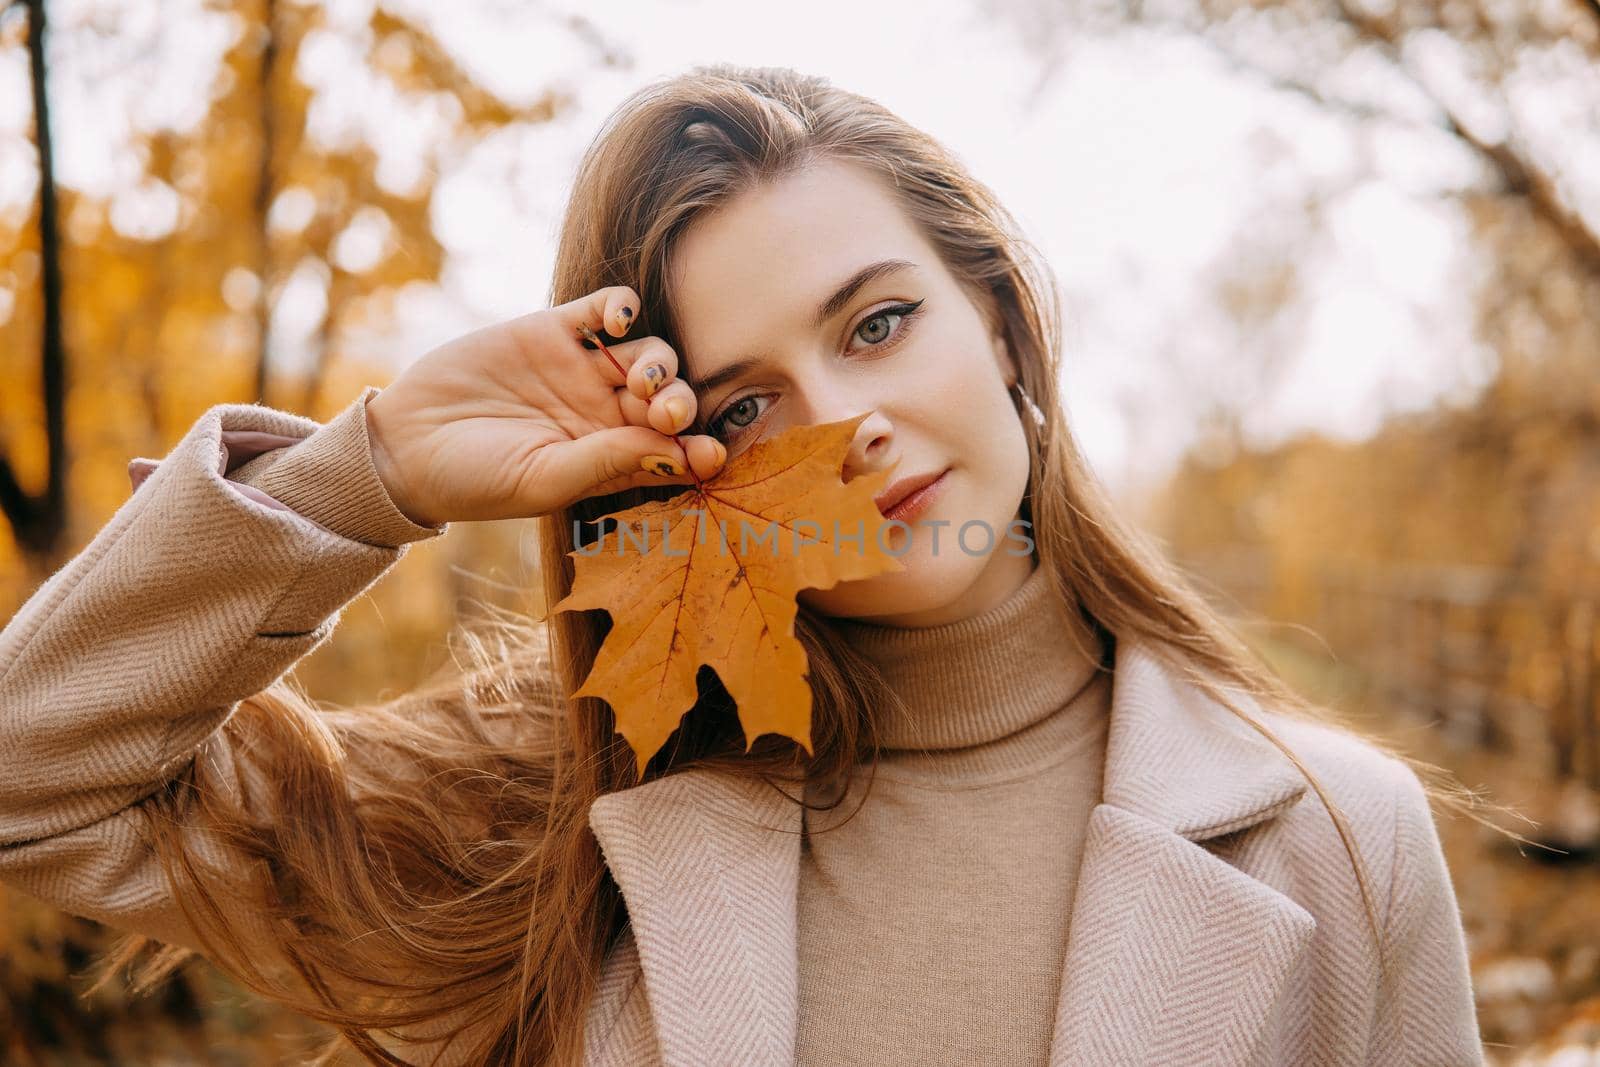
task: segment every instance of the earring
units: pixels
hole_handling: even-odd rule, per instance
[[[1042,431],[1046,424],[1045,415],[1028,394],[1019,379],[1011,387],[1019,402],[1027,411],[1038,428]]]

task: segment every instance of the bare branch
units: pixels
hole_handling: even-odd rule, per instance
[[[1267,87],[1303,97],[1322,107],[1362,121],[1402,122],[1400,117],[1391,112],[1372,105],[1329,95],[1309,82],[1268,68],[1247,54],[1227,46],[1214,34],[1204,32],[1195,37],[1223,59],[1258,78]]]
[[[1384,21],[1354,9],[1347,0],[1334,0],[1338,11],[1348,24],[1385,53],[1398,70],[1402,71],[1444,116],[1450,132],[1472,147],[1499,173],[1508,191],[1525,196],[1536,214],[1550,225],[1591,273],[1600,273],[1600,238],[1565,201],[1552,178],[1540,168],[1529,164],[1510,144],[1510,136],[1498,143],[1492,143],[1475,134],[1425,80],[1408,68],[1401,55],[1401,34]],[[1600,0],[1589,1],[1600,9]]]

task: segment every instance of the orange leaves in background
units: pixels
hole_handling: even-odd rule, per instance
[[[571,552],[576,568],[573,590],[552,611],[604,608],[613,622],[588,677],[574,695],[603,697],[614,710],[618,730],[634,750],[640,775],[697,700],[696,674],[702,663],[711,667],[736,703],[748,750],[758,736],[771,731],[795,739],[810,752],[812,699],[803,647],[794,634],[798,591],[905,569],[877,540],[883,517],[872,500],[893,474],[892,468],[841,482],[842,463],[862,415],[839,422],[793,428],[732,458],[716,476],[667,501],[652,502],[610,515],[622,528],[607,531],[595,544]]]

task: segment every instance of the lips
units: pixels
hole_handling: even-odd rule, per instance
[[[936,481],[946,472],[942,469],[922,474],[906,476],[892,483],[874,497],[874,502],[882,513],[886,513],[908,497]]]

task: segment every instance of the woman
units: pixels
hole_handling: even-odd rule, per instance
[[[134,461],[134,497],[0,634],[0,729],[14,760],[0,782],[0,877],[27,891],[168,946],[144,961],[147,983],[199,950],[260,992],[332,1024],[372,1062],[659,1064],[916,1063],[1479,1064],[1464,934],[1423,786],[1409,762],[1308,707],[1262,668],[1173,568],[1118,520],[1090,476],[1060,411],[1057,324],[1044,279],[999,203],[931,139],[872,102],[792,71],[715,65],[641,90],[614,114],[582,163],[561,237],[550,307],[445,344],[323,425],[256,405],[214,406],[161,463]],[[642,777],[602,701],[574,699],[608,627],[606,612],[569,612],[476,634],[471,668],[377,707],[319,707],[282,678],[408,548],[457,522],[539,515],[547,601],[571,590],[573,550],[597,536],[601,515],[679,493],[764,437],[863,412],[842,475],[895,469],[880,506],[914,522],[897,572],[802,593],[798,625],[814,694],[812,756],[775,732],[748,739],[715,675]],[[968,521],[1028,524],[1030,552],[955,550],[954,530]],[[603,328],[623,373],[578,337]]]

